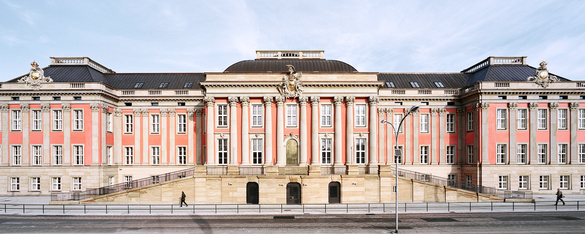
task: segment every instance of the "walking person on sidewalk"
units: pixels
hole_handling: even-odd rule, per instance
[[[186,196],[183,190],[182,193],[181,198],[181,202],[180,206],[181,208],[183,204],[185,204],[187,208],[188,206],[188,205],[185,201]]]
[[[557,198],[555,203],[555,207],[557,205],[559,200],[563,202],[563,205],[565,205],[565,203],[562,198],[564,197],[561,191],[559,190],[561,189],[557,189],[557,193],[556,194]]]

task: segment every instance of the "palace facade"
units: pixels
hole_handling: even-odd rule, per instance
[[[559,187],[566,194],[585,194],[585,82],[571,80],[549,73],[545,61],[537,67],[528,65],[525,57],[490,57],[459,72],[445,73],[404,73],[360,72],[345,62],[325,59],[324,51],[257,51],[257,59],[236,62],[221,72],[193,73],[118,73],[88,58],[52,58],[49,66],[41,68],[34,62],[28,74],[0,84],[1,133],[0,195],[48,195],[52,193],[82,192],[86,190],[146,178],[155,183],[166,173],[192,168],[197,172],[193,192],[200,202],[242,202],[221,197],[245,197],[250,181],[259,185],[260,203],[284,203],[296,189],[312,189],[314,194],[303,195],[303,203],[324,203],[333,182],[343,202],[376,202],[393,199],[392,190],[382,185],[384,176],[391,176],[395,161],[393,148],[397,145],[403,155],[396,157],[401,169],[422,173],[419,180],[431,182],[429,175],[469,186],[481,185],[501,190],[530,191],[536,194],[554,194]],[[380,123],[384,119],[397,126],[414,105],[419,107],[405,118],[396,143],[392,125]],[[218,201],[213,189],[222,191]],[[384,190],[368,195],[370,189]]]

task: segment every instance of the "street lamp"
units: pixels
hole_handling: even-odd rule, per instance
[[[381,123],[391,125],[394,131],[395,137],[395,147],[394,145],[395,153],[394,151],[395,158],[394,156],[395,162],[395,214],[396,218],[395,229],[395,233],[398,233],[398,162],[397,158],[402,155],[402,154],[397,145],[398,145],[398,138],[399,130],[402,125],[403,122],[406,117],[419,108],[416,104],[415,106],[411,107],[411,108],[400,121],[400,122],[397,128],[391,123],[385,120],[382,120]]]

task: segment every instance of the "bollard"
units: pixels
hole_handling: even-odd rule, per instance
[[[491,202],[491,211],[493,211],[493,202]]]
[[[130,213],[129,204],[127,205],[127,209],[128,215]]]
[[[105,205],[105,209],[106,215],[108,213],[107,204]]]
[[[349,211],[349,203],[347,203],[346,206],[346,213],[350,212]]]
[[[385,203],[383,203],[383,213],[387,212],[385,210]]]
[[[513,211],[515,211],[515,202],[511,203],[513,204]]]
[[[153,205],[149,205],[149,214],[153,213],[151,211],[151,206]]]
[[[448,201],[447,205],[448,203],[448,212],[450,212],[450,203]]]
[[[324,209],[326,215],[327,213],[327,204],[325,204]]]
[[[42,205],[42,212],[44,215],[44,209],[45,205]]]
[[[405,210],[404,208],[405,212],[407,212],[407,203],[404,203],[405,208],[404,206]]]
[[[283,212],[283,205],[281,203],[280,208],[282,214]]]
[[[215,204],[215,213],[217,213],[217,204]]]
[[[63,207],[63,214],[65,214],[65,205],[63,205],[62,209]]]
[[[370,203],[368,203],[368,213],[370,213]]]
[[[470,212],[472,208],[471,207],[472,205],[470,201],[469,204],[469,210]]]
[[[579,201],[577,201],[577,210],[579,210]]]
[[[259,211],[260,214],[261,212],[261,204],[258,205]]]
[[[239,215],[239,204],[237,204],[237,212]]]
[[[429,203],[427,201],[426,206],[426,211],[427,213],[429,209],[428,208]]]
[[[533,205],[534,207],[534,211],[536,211],[536,202],[535,200],[533,204],[535,205]]]
[[[25,204],[23,204],[23,215],[25,212]]]
[[[86,205],[84,203],[84,214],[86,214]]]
[[[305,207],[303,203],[302,205],[303,211],[303,215],[305,212]]]

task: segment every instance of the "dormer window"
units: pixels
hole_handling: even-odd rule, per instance
[[[440,88],[444,88],[445,87],[442,82],[435,82],[433,83],[437,86],[436,87]]]
[[[420,84],[419,86],[418,82],[410,82],[411,87],[414,88],[420,88]]]
[[[395,88],[395,86],[393,82],[386,82],[386,87],[389,88]]]
[[[194,83],[185,83],[184,88],[191,88],[193,84]]]
[[[159,87],[160,88],[166,88],[168,86],[168,82],[164,82],[160,84]]]
[[[136,89],[142,88],[142,87],[144,83],[140,82],[139,83],[135,83],[137,84],[133,87]]]

